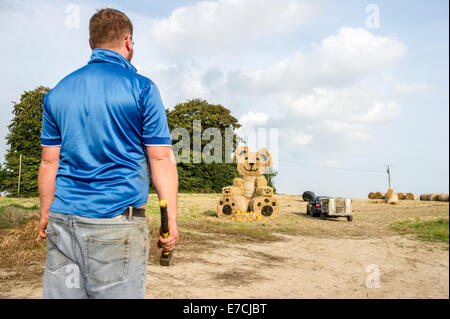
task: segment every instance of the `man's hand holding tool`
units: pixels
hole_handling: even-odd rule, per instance
[[[179,237],[178,232],[176,221],[170,221],[168,217],[167,208],[167,201],[161,199],[160,203],[161,219],[161,233],[159,237],[158,244],[158,248],[162,248],[162,252],[160,260],[160,264],[163,266],[169,266],[175,245],[177,242]]]

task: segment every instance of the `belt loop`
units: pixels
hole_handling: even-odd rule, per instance
[[[129,206],[129,212],[128,219],[130,223],[132,219],[132,217],[133,207],[131,206]]]

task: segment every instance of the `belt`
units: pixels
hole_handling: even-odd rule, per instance
[[[127,208],[121,215],[127,216],[129,219],[130,221],[133,216],[136,217],[146,217],[145,210],[145,208],[134,208],[130,206],[130,207]]]

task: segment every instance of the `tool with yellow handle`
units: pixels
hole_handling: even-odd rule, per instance
[[[166,200],[162,200],[160,201],[161,223],[161,234],[163,238],[167,238],[169,234],[168,219],[167,206],[167,202]],[[165,266],[169,266],[171,258],[172,258],[172,251],[169,251],[163,250],[160,259],[160,265]]]

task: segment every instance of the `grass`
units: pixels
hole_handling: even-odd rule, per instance
[[[449,219],[442,218],[435,220],[418,220],[410,221],[412,220],[398,222],[393,225],[393,228],[401,234],[410,234],[414,235],[418,238],[425,241],[438,242],[449,242]]]
[[[6,201],[2,201],[0,204],[0,229],[9,228],[20,225],[25,224],[33,217],[39,215],[39,204],[23,205],[16,202]]]

